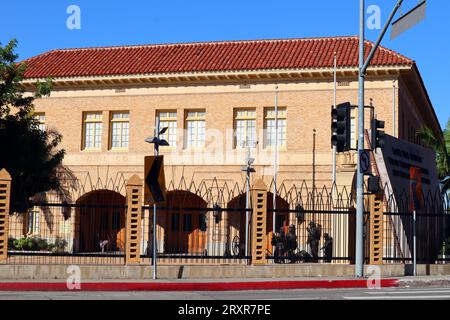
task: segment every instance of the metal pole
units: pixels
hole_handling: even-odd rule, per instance
[[[248,212],[250,201],[250,163],[249,165],[250,157],[250,147],[248,144],[248,137],[247,140],[247,145],[248,149],[247,160],[247,165],[246,186],[246,206],[245,204],[246,212],[245,235],[245,256],[248,257],[248,248],[249,240],[248,242],[249,226],[249,210]]]
[[[363,231],[364,216],[364,198],[363,191],[364,177],[360,169],[360,162],[358,156],[357,181],[357,196],[356,235],[355,269],[355,277],[363,277],[364,273]],[[358,125],[358,153],[364,149],[364,75],[363,71],[364,59],[364,45],[365,29],[364,25],[365,21],[365,0],[360,0],[360,24],[359,47],[359,80]]]
[[[398,1],[390,15],[383,29],[376,42],[372,48],[366,60],[361,69],[362,69],[364,75],[381,42],[391,23],[394,18],[395,15],[401,6],[404,0],[398,0]],[[362,9],[362,13],[364,14],[364,6]],[[362,27],[364,28],[364,22]],[[364,16],[363,19],[364,20]]]
[[[152,257],[153,265],[153,280],[157,280],[157,235],[156,237],[157,228],[156,211],[157,213],[156,202],[153,206],[153,253]],[[159,116],[156,116],[155,135],[155,137],[159,138]],[[154,152],[155,156],[159,156],[159,147],[156,143],[154,146]]]
[[[156,240],[156,204],[154,204],[153,207],[153,258],[152,256],[153,264],[153,280],[156,280],[157,278],[157,258],[156,249],[157,251]]]
[[[360,0],[360,24],[359,47],[359,92],[358,115],[358,155],[364,148],[364,84],[366,71],[388,28],[394,17],[404,0],[399,0],[390,15],[380,35],[371,50],[366,61],[364,61],[365,19],[365,0]],[[364,176],[361,172],[359,159],[358,158],[357,179],[357,198],[356,196],[357,203],[356,208],[357,212],[356,217],[356,246],[355,269],[355,275],[358,277],[363,277],[364,273],[364,250],[363,246],[364,240],[363,234],[364,222]]]
[[[337,88],[337,60],[336,53],[334,53],[334,92],[333,103],[334,109],[336,109],[337,101],[337,92],[336,94]],[[337,151],[336,146],[333,146],[333,155],[332,164],[333,168],[332,169],[332,173],[333,189],[335,188],[336,182],[336,159]]]
[[[275,234],[276,230],[276,225],[275,227],[276,219],[276,212],[275,214],[276,207],[277,187],[277,183],[278,151],[278,86],[276,86],[275,99],[275,137],[274,164],[274,178],[273,199],[273,234]]]
[[[393,84],[393,119],[393,129],[392,135],[395,137],[397,137],[396,132],[396,82],[394,79]]]
[[[413,213],[413,275],[416,276],[417,276],[417,244],[416,223],[417,219],[416,214],[416,210],[414,210]]]
[[[316,180],[316,129],[313,129],[313,157],[312,180],[313,184],[312,189],[312,207],[313,213],[315,210],[315,204]]]

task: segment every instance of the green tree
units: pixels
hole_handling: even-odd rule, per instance
[[[436,151],[436,161],[438,174],[443,188],[443,192],[446,193],[450,188],[450,119],[447,124],[446,128],[443,132],[443,139],[436,137],[433,132],[430,128],[425,126],[417,131],[417,136],[424,144]]]
[[[34,117],[34,100],[50,94],[51,86],[51,78],[42,83],[37,82],[32,93],[27,92],[23,85],[24,75],[26,68],[26,64],[16,62],[18,57],[14,52],[17,46],[17,40],[12,40],[5,46],[0,45],[0,164],[0,168],[6,168],[12,177],[11,212],[25,212],[31,207],[30,198],[37,194],[52,190],[57,190],[57,194],[61,192],[61,176],[64,171],[62,163],[66,151],[57,149],[62,137],[58,132],[52,130],[44,131],[39,129],[38,122]]]

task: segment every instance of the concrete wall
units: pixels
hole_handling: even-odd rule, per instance
[[[349,265],[300,264],[302,265],[278,265],[256,266],[184,266],[158,266],[158,279],[241,279],[272,278],[276,279],[303,277],[352,277],[354,273],[354,265]],[[13,280],[66,280],[69,275],[66,265],[0,265],[0,281]],[[80,266],[81,274],[81,281],[90,280],[119,280],[130,279],[135,280],[152,279],[152,266]],[[387,265],[381,266],[381,276],[386,277],[398,277],[412,274],[412,269],[410,265],[402,265]],[[418,275],[450,275],[450,265],[418,265]],[[370,275],[369,271],[366,265],[366,275]]]

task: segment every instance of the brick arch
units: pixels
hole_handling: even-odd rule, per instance
[[[206,226],[207,202],[199,196],[189,191],[179,190],[167,191],[166,209],[162,209],[161,212],[164,218],[162,222],[164,229],[164,252],[174,254],[204,254],[206,249],[206,236],[207,238]]]
[[[94,190],[83,195],[76,201],[75,250],[79,252],[102,252],[100,241],[109,241],[104,250],[107,252],[123,252],[125,248],[125,212],[126,198],[122,195],[116,192],[109,190]]]
[[[267,218],[266,222],[267,244],[267,253],[271,255],[273,250],[273,247],[271,243],[273,231],[273,193],[268,192],[267,197]],[[275,224],[275,232],[279,233],[282,227],[285,233],[289,225],[289,212],[276,212]],[[276,210],[289,210],[289,204],[286,200],[281,197],[277,195],[276,200]]]
[[[231,211],[227,212],[228,216],[228,223],[227,230],[228,234],[227,245],[228,252],[234,255],[245,256],[245,225],[246,217],[245,210],[241,210],[239,211]],[[227,208],[232,209],[245,209],[246,201],[246,192],[237,196],[230,200],[227,204]],[[239,248],[235,248],[234,246],[237,245],[237,240],[239,240]]]
[[[229,212],[228,221],[229,243],[230,251],[234,253],[232,248],[233,242],[237,235],[240,242],[239,255],[243,255],[245,252],[245,223],[246,219],[245,210],[241,210]],[[269,192],[267,194],[267,206],[266,229],[267,236],[268,241],[267,248],[270,253],[272,251],[272,247],[270,243],[271,239],[273,220],[272,212],[273,206],[273,193]],[[228,202],[227,208],[238,209],[244,209],[246,202],[246,193],[243,193]],[[278,212],[276,215],[276,225],[277,229],[277,233],[281,227],[289,227],[289,212]],[[277,195],[276,202],[276,208],[289,210],[289,203],[281,197]],[[250,228],[248,232],[251,232]]]

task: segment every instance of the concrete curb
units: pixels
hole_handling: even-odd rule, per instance
[[[105,291],[111,292],[124,291],[237,291],[260,290],[281,290],[304,289],[334,289],[367,288],[367,280],[307,280],[305,281],[269,281],[247,282],[185,282],[181,283],[173,282],[160,282],[148,283],[126,282],[82,283],[79,291]],[[0,284],[0,291],[78,291],[68,289],[67,284],[60,282],[5,282]],[[399,279],[382,279],[380,284],[382,288],[393,287],[398,287],[399,283]]]
[[[258,281],[258,279],[265,279],[269,281],[289,279],[296,280],[303,278],[315,278],[328,279],[332,278],[353,279],[355,270],[353,265],[335,264],[287,264],[282,265],[247,266],[243,265],[159,265],[158,270],[158,278],[168,281],[175,280],[187,280],[191,282],[214,279],[225,281],[232,279],[246,279],[246,281]],[[147,281],[151,282],[153,270],[150,265],[110,265],[106,266],[100,265],[79,265],[80,275],[84,282],[95,282],[100,281],[109,282],[117,280],[121,282]],[[19,282],[34,280],[42,282],[58,280],[64,283],[68,277],[68,265],[61,264],[49,265],[14,265],[0,264],[0,282],[12,280]],[[380,274],[382,278],[401,278],[412,274],[412,268],[408,265],[386,265],[380,266]],[[445,265],[418,265],[418,276],[426,276],[437,277],[450,276],[450,264]],[[366,266],[365,274],[370,274],[374,271],[367,270],[369,266]]]

